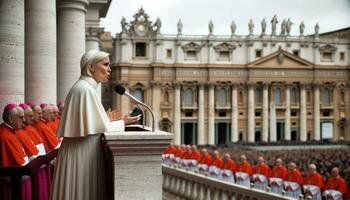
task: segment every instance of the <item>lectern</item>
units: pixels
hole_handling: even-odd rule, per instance
[[[125,128],[125,132],[109,132],[105,133],[105,141],[112,157],[110,164],[112,165],[114,173],[113,180],[114,178],[114,199],[128,200],[143,199],[147,199],[162,200],[162,173],[161,169],[162,163],[161,155],[163,150],[169,145],[173,137],[173,134],[157,130],[153,132],[150,129],[139,126],[130,126]],[[112,166],[106,166],[107,168]]]

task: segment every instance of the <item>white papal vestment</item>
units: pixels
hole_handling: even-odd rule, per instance
[[[105,199],[105,177],[103,153],[102,138],[103,133],[111,131],[124,131],[124,122],[120,121],[110,122],[108,117],[95,90],[99,84],[93,78],[86,76],[81,76],[79,80],[74,84],[66,98],[58,131],[58,136],[64,138],[57,157],[57,164],[55,169],[51,192],[50,199],[55,200],[86,200]]]

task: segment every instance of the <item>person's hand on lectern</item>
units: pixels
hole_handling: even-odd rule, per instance
[[[123,120],[125,125],[129,125],[138,124],[139,120],[141,119],[141,115],[133,116],[131,116],[131,111],[129,114],[125,115],[124,116]]]
[[[114,121],[121,120],[122,119],[122,115],[120,111],[118,109],[112,110],[110,109],[112,108],[109,108],[106,113],[107,113],[107,115],[110,120],[110,121]]]

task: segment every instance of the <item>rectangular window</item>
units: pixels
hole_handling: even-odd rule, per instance
[[[228,51],[219,51],[219,59],[222,60],[229,60],[230,58],[230,52]]]
[[[263,50],[259,49],[255,51],[255,57],[258,58],[262,57],[262,51]]]
[[[166,53],[166,57],[169,59],[173,58],[172,57],[172,49],[167,49]]]
[[[299,50],[293,50],[293,53],[295,56],[299,56]]]
[[[325,62],[331,62],[332,60],[332,53],[330,52],[323,52],[322,55],[322,61]]]
[[[193,50],[190,50],[186,52],[186,55],[187,59],[197,59],[197,51]]]
[[[261,112],[255,112],[255,116],[260,117],[261,116]]]
[[[135,45],[135,56],[138,57],[146,57],[146,43],[142,42],[137,42]]]
[[[339,60],[341,61],[345,61],[345,52],[340,52]]]
[[[226,117],[226,112],[219,112],[219,116],[222,117]]]

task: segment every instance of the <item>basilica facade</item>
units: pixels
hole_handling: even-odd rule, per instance
[[[109,39],[101,39],[102,49],[111,52],[112,61],[113,79],[110,84],[103,87],[102,98],[105,105],[119,108],[125,113],[135,108],[126,97],[122,97],[112,92],[115,85],[122,84],[128,92],[152,107],[155,115],[156,128],[174,133],[174,143],[218,145],[241,141],[251,142],[288,140],[297,141],[320,140],[350,140],[349,118],[350,114],[349,66],[350,28],[319,34],[319,24],[315,24],[315,33],[311,35],[304,35],[304,23],[299,24],[300,35],[290,36],[291,24],[290,19],[278,22],[276,15],[271,20],[271,31],[267,31],[265,18],[261,23],[259,32],[251,19],[248,25],[249,35],[236,35],[236,24],[232,22],[230,35],[214,35],[214,25],[211,21],[208,26],[208,35],[182,35],[183,24],[180,20],[177,25],[177,34],[167,35],[161,33],[161,19],[152,22],[142,7],[129,22],[124,17],[121,22],[122,31]],[[146,124],[150,125],[152,120],[150,114],[146,112]]]

